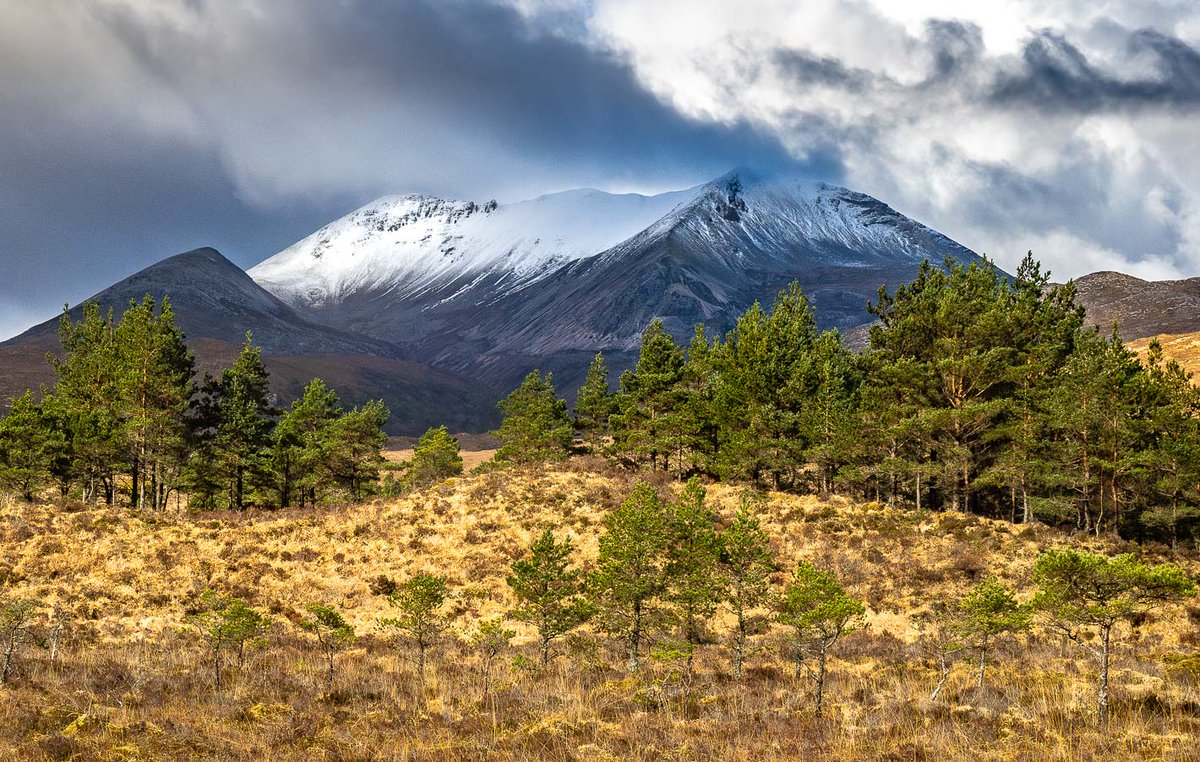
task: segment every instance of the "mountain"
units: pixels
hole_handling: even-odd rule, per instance
[[[1086,308],[1088,322],[1106,331],[1116,324],[1123,339],[1130,340],[1146,338],[1161,334],[1183,334],[1200,331],[1200,278],[1162,281],[1148,281],[1117,272],[1103,271],[1084,276],[1076,280],[1077,300]]]
[[[680,341],[701,321],[717,332],[727,330],[736,316],[756,300],[767,303],[791,280],[797,280],[810,298],[822,327],[850,328],[868,321],[865,306],[882,285],[892,287],[911,278],[922,259],[977,261],[975,253],[867,195],[834,186],[737,170],[696,188],[654,196],[614,195],[592,190],[557,193],[510,205],[404,196],[381,199],[324,228],[250,270],[250,276],[309,320],[399,343],[415,356],[497,388],[511,387],[531,367],[553,370],[567,388],[579,380],[590,356],[600,349],[613,356],[615,366],[629,365],[643,327],[656,315]]]
[[[441,422],[463,429],[477,429],[493,424],[493,390],[409,359],[401,348],[387,342],[317,324],[302,318],[297,312],[254,282],[248,275],[214,249],[202,248],[165,259],[86,299],[119,316],[129,303],[146,295],[170,297],[175,316],[197,358],[198,369],[216,374],[236,357],[248,330],[262,349],[280,403],[297,398],[308,380],[319,375],[336,387],[347,404],[359,404],[369,399],[382,398],[394,413],[389,427],[395,433],[412,434]],[[6,399],[26,389],[53,384],[53,374],[45,355],[59,349],[55,317],[0,345],[0,398]],[[73,320],[81,318],[82,304],[69,310]]]

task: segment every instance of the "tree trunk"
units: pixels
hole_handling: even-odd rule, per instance
[[[633,619],[629,635],[629,646],[628,665],[629,671],[634,672],[638,671],[640,664],[640,652],[642,603],[639,599],[633,603]]]
[[[327,661],[328,665],[327,684],[327,692],[332,694],[334,682],[334,651],[331,649],[327,649]]]
[[[985,635],[980,648],[979,661],[979,666],[977,680],[977,687],[982,688],[984,684],[985,672],[987,659],[988,639]]]
[[[8,633],[8,639],[5,648],[2,668],[0,668],[0,685],[7,684],[10,676],[13,659],[17,645],[17,636],[15,631]]]
[[[236,468],[235,503],[236,508],[240,511],[243,507],[244,483],[244,478],[243,467],[239,464]]]
[[[134,455],[130,468],[130,475],[131,479],[130,486],[130,492],[131,506],[135,508],[141,508],[141,494],[139,488],[139,478],[140,470],[138,457]]]
[[[743,679],[743,667],[745,646],[747,639],[747,625],[744,611],[740,610],[737,612],[738,626],[734,641],[734,673],[737,680]]]
[[[947,682],[950,671],[949,655],[944,651],[939,654],[940,672],[939,680],[930,696],[930,700],[936,700],[940,694]]]
[[[822,640],[820,645],[818,661],[818,668],[816,680],[817,687],[816,700],[816,716],[821,717],[823,710],[824,686],[825,684],[827,653],[828,645],[826,641]]]
[[[1099,724],[1103,727],[1107,727],[1109,716],[1109,678],[1110,642],[1112,623],[1101,627],[1100,671],[1099,675],[1098,696]]]

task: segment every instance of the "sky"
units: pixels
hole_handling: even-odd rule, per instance
[[[1011,269],[1029,249],[1061,280],[1109,268],[1148,278],[1192,277],[1200,272],[1200,5],[1186,0],[676,0],[0,0],[0,337],[10,336],[161,258],[207,244],[247,268],[380,194],[419,192],[473,200],[515,200],[575,186],[651,193],[696,185],[737,166],[789,169],[870,194]]]

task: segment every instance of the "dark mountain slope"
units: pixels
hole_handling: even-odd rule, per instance
[[[168,258],[117,283],[89,299],[119,316],[130,302],[147,296],[170,297],[177,321],[197,357],[199,369],[215,373],[232,361],[249,330],[261,348],[281,405],[296,397],[308,380],[319,375],[337,388],[346,404],[359,404],[369,399],[383,398],[393,412],[388,429],[397,434],[413,434],[443,422],[467,429],[484,429],[496,421],[493,390],[407,358],[399,346],[309,322],[261,287],[214,249],[202,248]],[[36,326],[0,345],[0,399],[6,400],[26,389],[54,383],[47,355],[58,350],[58,317]],[[82,304],[69,310],[74,320],[82,315]]]

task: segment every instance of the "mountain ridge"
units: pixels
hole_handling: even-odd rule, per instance
[[[498,216],[539,204],[561,204],[580,216],[599,206],[598,218],[636,204],[641,215],[597,236],[577,234],[588,225],[577,220],[557,221],[547,234],[522,226],[511,239],[488,238],[486,248],[465,253],[460,268],[446,268],[444,260],[457,254],[435,247],[431,231],[390,242],[401,249],[383,254],[374,248],[390,227],[368,212],[404,198],[410,212],[415,196],[386,197],[326,226],[248,272],[312,322],[334,325],[377,338],[395,337],[416,356],[491,386],[509,388],[531,367],[552,368],[569,388],[576,383],[595,351],[614,353],[617,367],[629,364],[641,332],[652,317],[661,317],[675,338],[686,341],[699,321],[719,333],[730,328],[734,317],[756,300],[767,303],[793,279],[808,293],[823,327],[851,328],[869,320],[864,307],[881,286],[893,287],[911,278],[921,259],[983,261],[972,251],[865,194],[788,175],[766,175],[739,168],[694,188],[654,196],[620,195],[591,191],[568,191],[495,207],[485,214]],[[321,240],[332,238],[370,240],[366,257],[348,268],[345,255],[323,275]],[[480,205],[471,202],[470,211],[437,228],[447,247],[478,234]],[[335,300],[323,299],[325,281],[363,285],[338,292]],[[374,268],[387,259],[404,264],[394,274],[384,277]],[[299,269],[283,279],[279,273],[296,262]],[[595,251],[580,248],[590,241]]]

